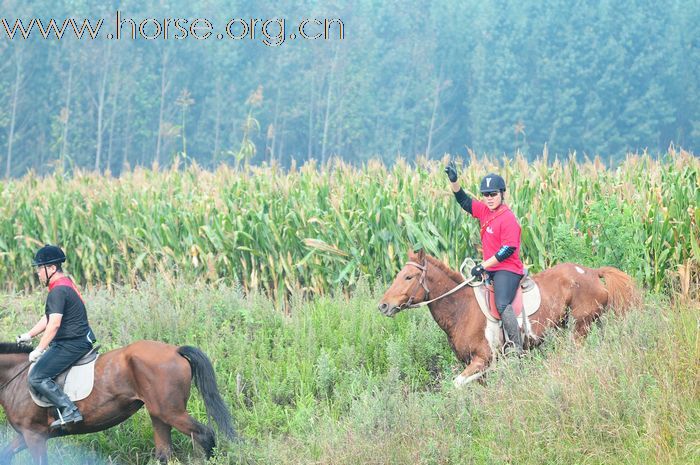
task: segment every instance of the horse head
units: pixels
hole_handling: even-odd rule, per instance
[[[426,274],[428,263],[424,250],[421,250],[415,253],[409,251],[408,256],[408,261],[396,276],[392,284],[385,293],[378,305],[379,311],[386,316],[392,317],[402,310],[410,308],[429,299],[429,290],[426,283]]]

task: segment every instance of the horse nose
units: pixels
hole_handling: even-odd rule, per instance
[[[378,306],[379,311],[383,313],[387,313],[386,312],[389,306],[387,303],[380,303]]]

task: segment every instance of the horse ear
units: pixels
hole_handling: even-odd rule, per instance
[[[410,261],[413,261],[421,264],[424,259],[425,255],[425,251],[423,247],[419,245],[419,246],[414,247],[413,249],[409,249],[408,255]]]
[[[425,250],[421,244],[418,244],[409,249],[408,252],[409,261],[413,261],[418,263],[422,263],[424,259],[425,255]]]

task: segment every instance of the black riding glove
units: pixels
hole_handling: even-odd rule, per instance
[[[483,274],[485,271],[484,267],[480,264],[475,266],[471,269],[471,275],[476,278],[481,278]]]
[[[447,175],[451,183],[452,182],[456,182],[458,178],[458,176],[456,168],[454,161],[450,161],[446,166],[444,170],[444,171]]]

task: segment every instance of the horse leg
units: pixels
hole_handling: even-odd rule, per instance
[[[154,432],[155,452],[155,459],[164,464],[168,462],[172,455],[171,425],[168,424],[151,414],[151,418]]]
[[[454,379],[453,384],[454,382],[455,387],[460,388],[484,375],[485,369],[488,365],[488,361],[484,358],[480,356],[474,356],[470,363],[460,375]]]
[[[11,462],[14,455],[19,452],[26,448],[26,444],[22,435],[18,433],[14,438],[0,453],[0,464],[5,465],[5,464],[9,465]]]
[[[24,434],[24,440],[31,456],[32,456],[35,465],[48,465],[47,447],[47,443],[46,445],[47,438],[44,434],[35,432],[26,431]]]
[[[181,385],[176,382],[172,383],[167,390],[150,390],[146,399],[143,399],[145,407],[153,422],[156,445],[156,455],[161,454],[159,461],[165,452],[172,454],[172,445],[170,435],[172,427],[196,441],[203,448],[207,459],[212,456],[215,445],[215,435],[212,429],[198,422],[187,413],[186,409],[189,390],[189,385],[183,381]]]
[[[585,337],[590,330],[591,326],[594,322],[596,318],[585,317],[577,320],[574,326],[574,332],[573,334],[575,343],[578,347],[582,344]]]
[[[194,439],[203,448],[207,459],[212,456],[215,445],[215,438],[214,431],[209,427],[198,422],[186,412],[187,396],[181,393],[169,392],[167,393],[160,393],[143,402],[153,422],[156,443],[156,451],[158,455],[159,445],[161,451],[165,451],[165,445],[171,451],[170,428],[173,427],[182,433]]]
[[[600,308],[595,302],[582,305],[578,305],[572,308],[571,315],[575,318],[574,333],[574,341],[578,344],[580,344],[589,331],[591,326],[599,316]]]
[[[185,411],[179,413],[167,414],[160,419],[172,426],[182,433],[194,439],[204,450],[206,457],[209,458],[213,455],[213,450],[216,445],[214,431],[209,427],[198,422]]]

